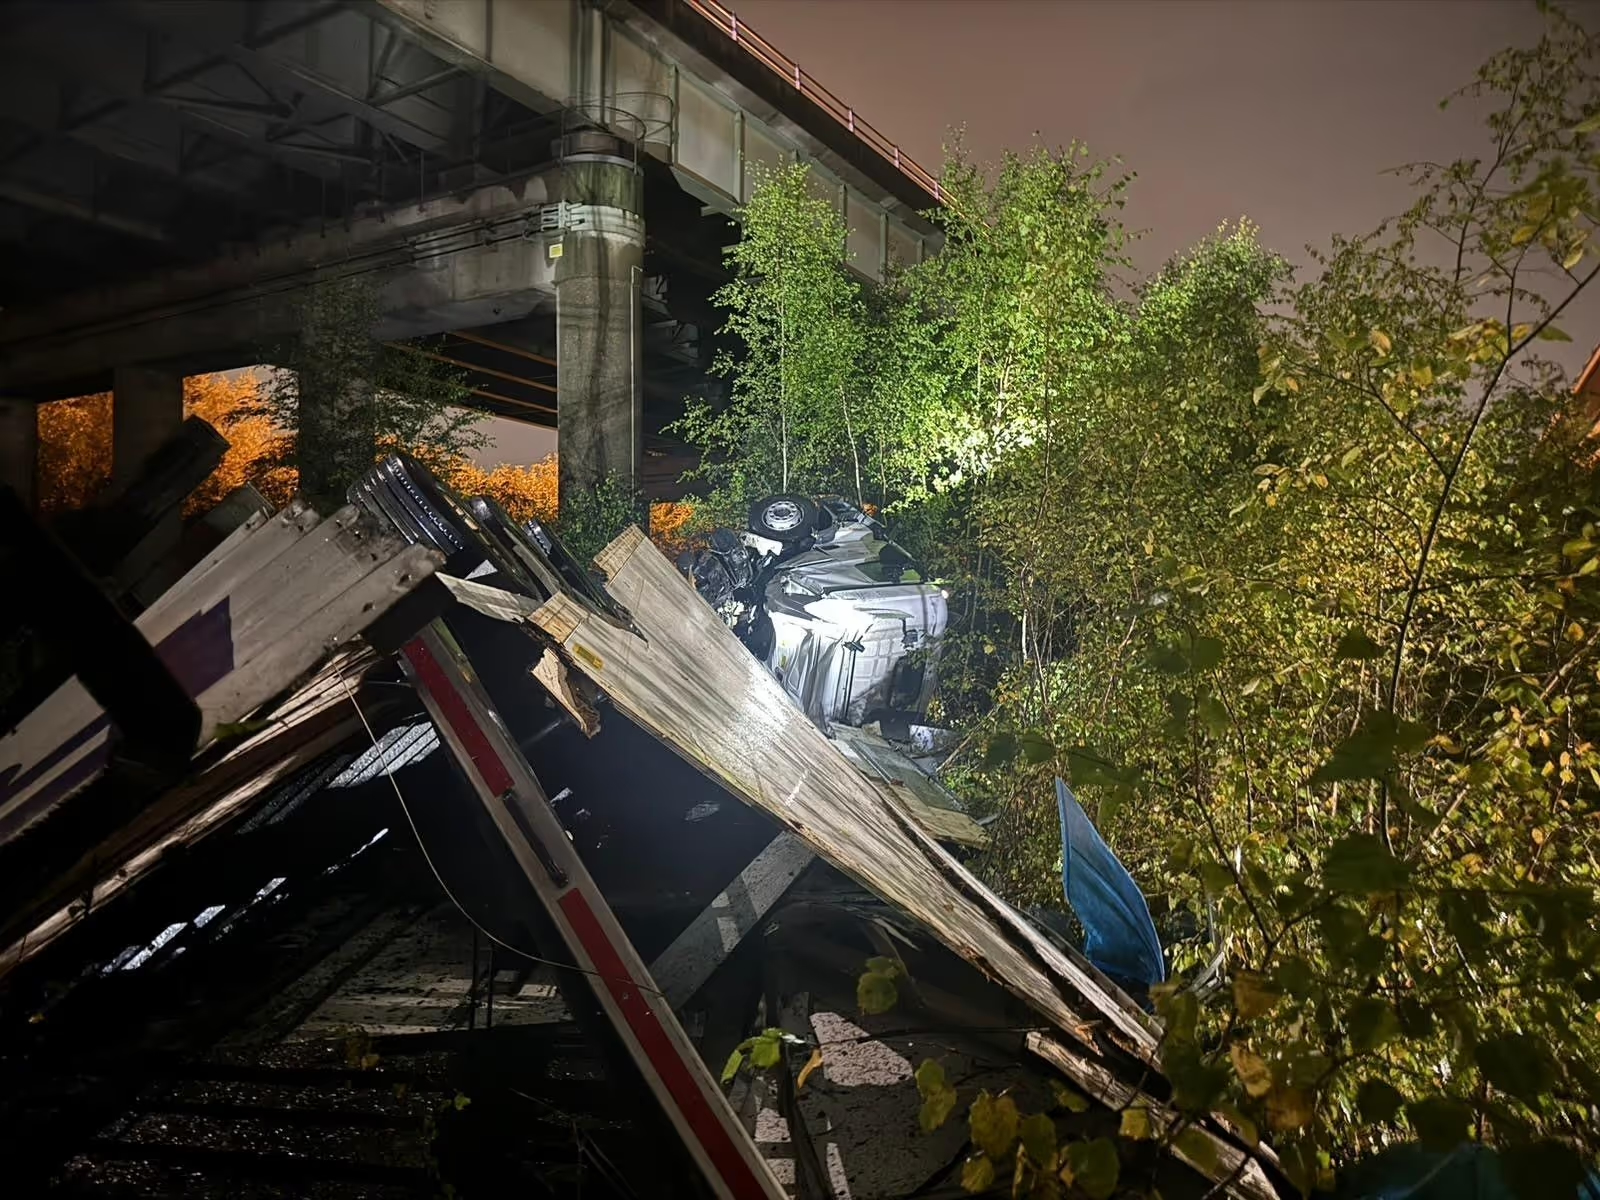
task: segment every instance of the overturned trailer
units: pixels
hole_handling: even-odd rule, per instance
[[[311,652],[250,715],[228,711],[224,739],[192,745],[190,767],[135,803],[83,792],[57,797],[59,829],[86,803],[102,815],[11,900],[0,963],[0,1064],[8,1078],[0,1137],[27,1194],[370,1196],[501,1192],[509,1183],[546,1196],[893,1197],[958,1195],[969,1146],[959,1117],[930,1133],[919,1128],[916,1066],[936,1059],[961,1099],[1009,1090],[1026,1112],[1052,1109],[1052,1080],[1065,1080],[1094,1103],[1052,1114],[1061,1141],[1115,1132],[1118,1109],[1143,1104],[1158,1130],[1178,1125],[1156,1064],[1161,1030],[1109,980],[993,895],[959,860],[982,836],[965,816],[884,769],[859,733],[845,750],[798,707],[661,554],[635,529],[596,558],[601,584],[543,529],[517,526],[491,502],[454,498],[415,463],[396,458],[361,483],[343,520],[398,564],[383,601],[313,637],[324,602],[306,599],[280,637]],[[1271,1156],[1208,1118],[1166,1152],[1155,1142],[1122,1144],[1124,1177],[1169,1196],[1276,1196]],[[870,960],[889,963],[899,1002],[876,1016],[859,1011],[857,985]],[[11,748],[25,774],[58,750],[61,720]],[[195,568],[149,611],[206,611]],[[759,1069],[736,1052],[767,1029]],[[278,578],[309,581],[303,558],[283,560]],[[234,556],[283,515],[234,535]],[[0,848],[22,862],[37,825]],[[261,572],[304,539],[285,539],[275,555],[260,547]]]

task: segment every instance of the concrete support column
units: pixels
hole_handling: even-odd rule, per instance
[[[113,379],[113,437],[112,486],[120,488],[137,476],[146,458],[178,432],[183,420],[183,378],[170,372],[140,367],[120,367],[115,369]]]
[[[183,420],[183,377],[175,373],[143,367],[117,367],[113,373],[113,404],[112,491],[122,488],[138,476],[146,459],[180,430]],[[180,512],[174,511],[160,521],[140,549],[147,562],[155,562],[178,546],[184,529]]]
[[[38,448],[37,425],[37,406],[30,401],[0,399],[0,484],[11,487],[30,511],[37,507],[37,460]]]
[[[610,476],[637,488],[642,438],[641,401],[643,395],[640,306],[644,236],[641,174],[612,138],[596,134],[569,134],[563,144],[562,197],[571,208],[555,273],[557,296],[558,427],[561,498],[590,490]]]

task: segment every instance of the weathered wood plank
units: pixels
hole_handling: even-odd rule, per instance
[[[283,690],[329,651],[360,631],[443,562],[437,551],[407,544],[349,506],[325,522],[298,502],[278,516],[230,537],[136,621],[137,628],[159,651],[202,710],[202,728],[197,750],[210,740],[217,726],[238,721]],[[20,835],[86,785],[104,767],[109,749],[109,725],[98,705],[74,677],[0,740],[0,842]]]
[[[1098,1102],[1117,1110],[1140,1106],[1149,1113],[1152,1130],[1156,1137],[1162,1137],[1181,1120],[1175,1111],[1116,1078],[1102,1066],[1080,1056],[1048,1036],[1032,1031],[1025,1040],[1029,1050],[1059,1070]],[[1232,1195],[1253,1200],[1280,1200],[1279,1194],[1267,1177],[1260,1163],[1238,1146],[1202,1125],[1190,1122],[1186,1127],[1198,1134],[1211,1149],[1210,1155],[1190,1153],[1180,1141],[1173,1145],[1175,1155]]]
[[[85,773],[88,764],[104,757],[108,730],[95,727],[102,710],[75,677],[64,684],[0,741],[0,829],[15,820],[30,799],[48,790],[66,791],[63,781]],[[297,503],[269,522],[257,522],[229,537],[134,622],[142,635],[156,647],[177,634],[181,627],[215,610],[229,592],[315,527],[320,518],[303,505]]]
[[[291,739],[297,743],[264,758],[248,777],[221,797],[108,872],[90,887],[87,906],[80,901],[64,906],[0,952],[0,977],[47,947],[89,915],[117,897],[159,867],[164,855],[175,846],[191,845],[240,814],[266,791],[327,751],[347,740],[364,729],[353,711],[347,718],[318,725],[312,737]]]
[[[317,513],[297,501],[266,521],[247,524],[245,529],[230,536],[149,607],[136,622],[149,640],[160,641],[192,615],[209,608],[228,595],[234,586],[261,570],[296,543],[322,520]]]
[[[515,623],[529,618],[539,609],[539,602],[522,595],[441,573],[436,577],[456,601],[494,619]]]
[[[325,598],[338,595],[409,546],[395,531],[383,527],[356,507],[349,505],[315,527],[262,570],[255,573],[228,594],[235,643],[251,646],[269,646],[293,626],[294,618],[312,612]],[[236,661],[248,661],[248,656],[240,654]]]
[[[647,641],[594,617],[564,596],[549,600],[533,618],[623,710],[744,800],[769,812],[836,867],[918,920],[954,951],[1014,992],[1067,1033],[1098,1050],[1096,1030],[1103,1030],[1136,1057],[1153,1064],[1159,1033],[1152,1022],[1078,956],[1065,956],[983,886],[868,782],[790,702],[770,676],[638,529],[630,529],[601,555],[609,569],[611,593],[631,611]]]
[[[276,619],[257,627],[259,649],[218,683],[197,697],[202,717],[202,745],[221,723],[237,720],[277,694],[330,651],[346,643],[377,616],[410,591],[442,561],[442,554],[422,545],[408,545],[392,557],[382,557],[374,568],[355,578],[345,590],[330,597],[326,589],[345,581],[355,570],[330,569],[323,577],[325,589],[313,589],[303,604],[292,596]]]
[[[364,648],[341,653],[271,713],[260,730],[230,749],[213,748],[217,756],[194,778],[164,794],[130,821],[90,848],[60,875],[51,893],[37,897],[34,906],[41,915],[59,909],[0,954],[0,975],[39,951],[84,914],[80,898],[91,895],[91,910],[122,891],[99,888],[107,879],[121,879],[124,889],[159,863],[153,859],[136,868],[134,862],[144,850],[264,772],[278,772],[283,762],[307,763],[307,746],[326,748],[365,730],[349,706],[351,689],[378,657]],[[207,836],[240,812],[236,807],[219,811],[217,820],[194,825],[194,837]],[[382,711],[382,700],[368,705]]]

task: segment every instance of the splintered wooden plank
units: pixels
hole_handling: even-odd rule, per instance
[[[365,730],[352,704],[352,684],[375,659],[369,652],[359,651],[342,655],[270,714],[261,730],[225,754],[209,770],[171,792],[84,855],[65,875],[81,882],[73,902],[58,909],[0,952],[0,977],[45,949],[89,915],[117,898],[161,866],[166,854],[177,846],[191,846],[240,815],[263,794],[323,754]]]
[[[438,573],[436,579],[456,601],[491,618],[513,623],[529,619],[539,608],[539,603],[525,596],[443,573]]]
[[[1158,1037],[1156,1025],[1079,956],[1061,952],[979,882],[844,759],[659,552],[635,529],[628,530],[596,560],[606,563],[611,594],[631,611],[642,638],[593,615],[566,596],[554,597],[532,618],[624,712],[743,799],[773,815],[834,866],[918,920],[947,946],[1018,995],[1065,1032],[1097,1050],[1096,1031],[1101,1028],[1129,1052],[1153,1065]]]
[[[573,686],[565,666],[553,652],[544,652],[529,673],[543,685],[549,694],[571,717],[586,737],[594,737],[600,730],[598,714]]]
[[[1172,1153],[1213,1182],[1226,1194],[1255,1200],[1282,1200],[1259,1162],[1237,1144],[1196,1122],[1186,1122],[1171,1108],[1119,1080],[1101,1065],[1088,1060],[1039,1032],[1030,1032],[1025,1039],[1029,1050],[1064,1073],[1075,1085],[1106,1106],[1120,1110],[1139,1106],[1148,1113],[1153,1137],[1164,1138],[1175,1128],[1183,1129],[1189,1136],[1175,1136]]]
[[[964,812],[959,810],[937,784],[884,740],[848,726],[835,726],[830,729],[830,737],[861,774],[878,786],[885,796],[909,815],[924,829],[939,840],[977,848],[988,845],[988,834]]]
[[[988,836],[968,815],[934,807],[923,802],[914,791],[903,786],[869,779],[869,783],[884,796],[887,802],[898,808],[920,827],[938,841],[974,848],[984,848],[988,843]]]

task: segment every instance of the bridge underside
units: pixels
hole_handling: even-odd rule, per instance
[[[865,275],[922,252],[916,189],[877,151],[863,151],[843,126],[765,67],[756,72],[688,7],[673,3],[493,0],[437,5],[419,0],[16,0],[0,8],[0,428],[7,432],[0,479],[31,487],[30,449],[20,445],[32,404],[116,387],[119,416],[119,455],[127,458],[177,423],[176,381],[186,374],[252,364],[295,332],[300,292],[329,276],[368,275],[381,295],[383,338],[412,341],[467,371],[472,405],[513,420],[564,428],[564,475],[634,474],[658,494],[684,464],[682,449],[660,435],[690,395],[715,394],[707,376],[718,319],[709,298],[726,278],[722,251],[738,234],[729,216],[748,195],[750,161],[812,160],[819,187],[851,222],[850,252]],[[597,148],[615,185],[595,187]]]

